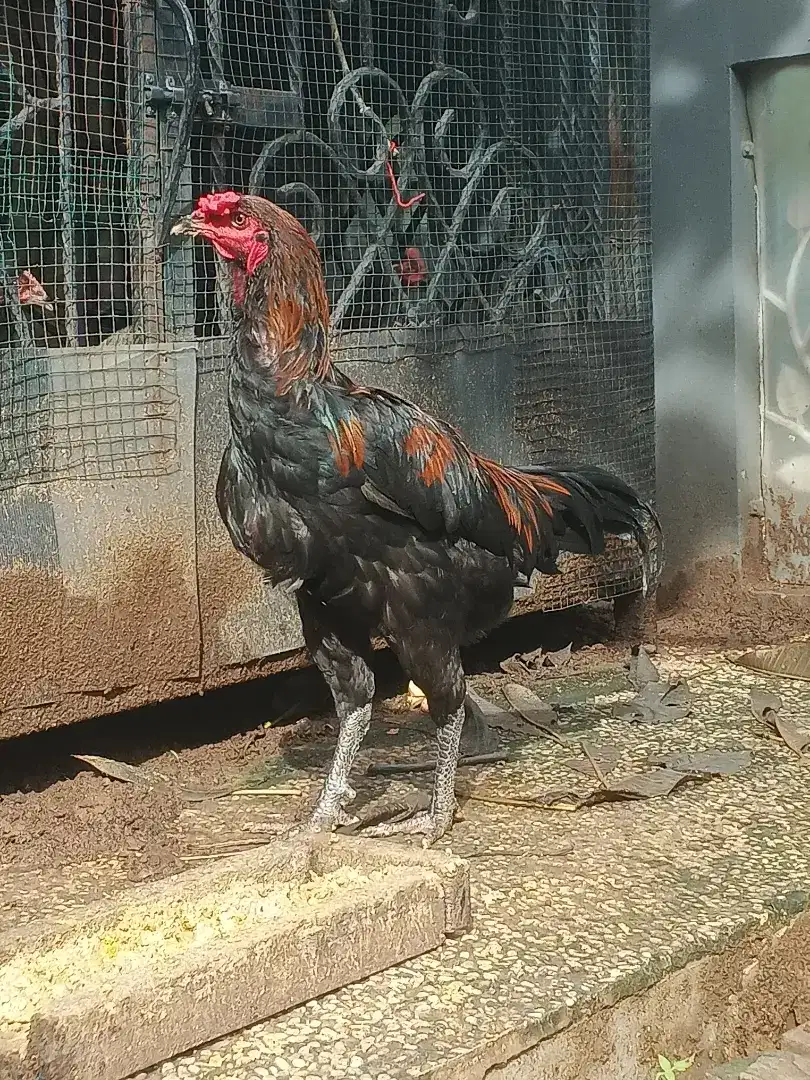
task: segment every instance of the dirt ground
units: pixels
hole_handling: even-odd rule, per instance
[[[666,644],[696,644],[731,648],[784,643],[810,634],[810,594],[807,589],[783,588],[754,579],[746,588],[741,584],[739,572],[726,560],[714,560],[694,566],[687,578],[681,573],[659,590],[658,601],[659,614],[658,629],[659,639]]]
[[[6,743],[0,756],[0,863],[7,872],[49,869],[110,856],[122,861],[133,881],[161,876],[181,868],[179,823],[184,807],[175,790],[180,785],[212,790],[266,776],[282,758],[310,749],[325,764],[333,738],[329,698],[320,676],[310,670],[296,671],[193,698],[92,721]],[[810,631],[810,605],[793,597],[770,594],[765,598],[741,593],[728,569],[716,564],[699,569],[688,587],[676,581],[659,595],[659,638],[668,644],[700,643],[731,648],[785,640],[786,625],[794,638]],[[617,670],[629,659],[628,647],[609,642],[614,628],[609,604],[547,615],[515,617],[485,643],[469,651],[464,661],[475,688],[495,700],[505,682],[516,680],[499,667],[506,658],[538,648],[559,649],[573,642],[571,659],[560,669],[544,667],[522,681],[544,693],[559,679],[603,668]],[[377,655],[378,702],[375,715],[378,721],[403,717],[409,706],[403,693],[407,682],[389,653]],[[169,782],[159,790],[150,790],[104,777],[74,757],[78,753],[100,755],[157,772]],[[419,714],[411,718],[419,730],[430,731],[427,719]]]
[[[55,730],[6,743],[0,761],[0,863],[6,872],[49,869],[111,856],[123,860],[132,881],[158,877],[182,868],[177,853],[183,847],[177,823],[185,805],[175,792],[178,785],[213,791],[228,785],[244,785],[274,769],[279,760],[307,749],[325,762],[334,738],[328,695],[319,675],[311,671],[299,671],[209,694]],[[574,674],[618,665],[630,655],[627,649],[602,644],[613,628],[608,604],[599,608],[514,619],[483,645],[471,650],[466,658],[467,669],[479,693],[498,698],[500,686],[516,679],[498,666],[510,656],[538,648],[559,649],[573,642],[572,658],[561,669],[542,668],[528,684],[545,685]],[[418,731],[430,732],[430,721],[420,713],[407,717],[406,678],[388,653],[377,656],[378,703],[375,708],[376,721],[411,722]],[[156,791],[105,777],[75,758],[76,754],[100,755],[156,772],[170,782]]]

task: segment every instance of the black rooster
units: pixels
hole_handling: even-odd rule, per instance
[[[218,507],[236,548],[264,569],[270,582],[295,588],[307,646],[333,694],[340,725],[335,756],[311,819],[313,828],[328,829],[351,821],[343,808],[354,796],[348,776],[370,722],[375,681],[368,660],[371,638],[386,638],[408,675],[424,688],[439,738],[431,808],[399,823],[385,823],[366,831],[377,836],[401,832],[422,834],[427,847],[451,827],[455,805],[454,784],[465,710],[466,683],[459,651],[508,617],[516,580],[537,571],[555,573],[559,550],[599,554],[606,534],[633,537],[646,557],[649,531],[660,529],[654,513],[623,481],[596,467],[508,468],[473,453],[454,429],[390,392],[357,386],[331,365],[328,344],[329,310],[319,253],[303,226],[285,210],[259,197],[226,192],[200,197],[195,212],[174,224],[173,234],[206,238],[231,268],[236,329],[229,385],[230,438],[217,484]]]

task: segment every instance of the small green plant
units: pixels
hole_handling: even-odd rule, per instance
[[[671,1060],[662,1055],[658,1055],[658,1062],[659,1070],[655,1076],[655,1080],[676,1080],[679,1075],[688,1071],[691,1067],[694,1061],[694,1055],[684,1059],[675,1060]]]

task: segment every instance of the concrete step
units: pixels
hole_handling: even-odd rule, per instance
[[[743,1059],[738,1059],[732,1062],[715,1067],[707,1075],[705,1080],[739,1080],[744,1070],[756,1060],[755,1056]]]
[[[706,1075],[706,1080],[810,1080],[810,1024],[806,1024],[787,1031],[779,1041],[780,1049],[752,1057],[737,1060],[714,1068]]]
[[[810,1024],[807,1024],[794,1028],[784,1034],[780,1041],[780,1048],[785,1051],[810,1059]]]
[[[772,1051],[759,1056],[753,1063],[746,1067],[740,1075],[740,1080],[810,1080],[810,1059],[785,1051]]]

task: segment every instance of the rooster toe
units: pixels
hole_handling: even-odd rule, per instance
[[[374,838],[384,838],[397,835],[422,835],[422,846],[427,849],[450,831],[453,823],[453,813],[447,814],[436,814],[429,811],[422,811],[402,821],[386,822],[363,829],[362,836]]]

